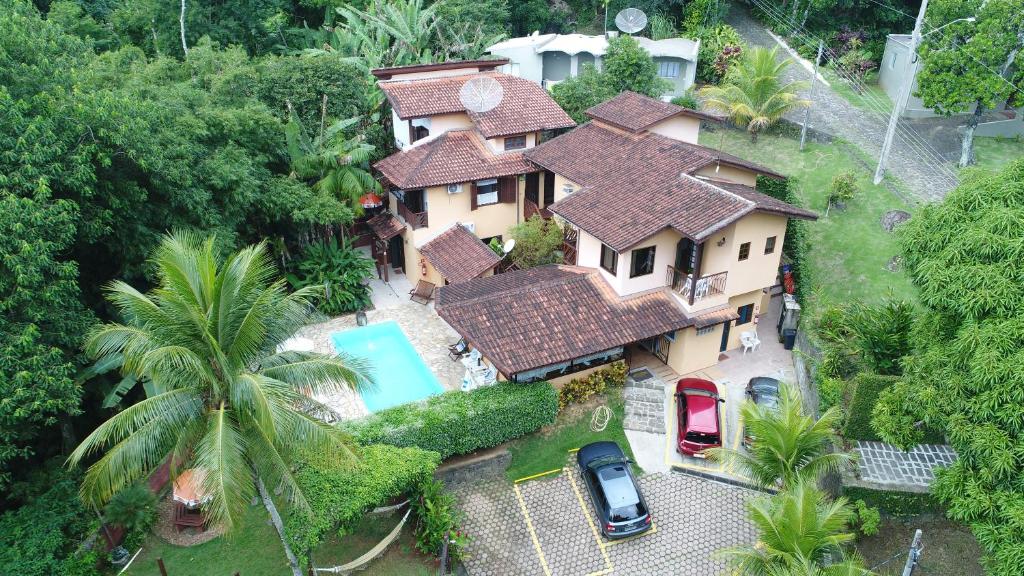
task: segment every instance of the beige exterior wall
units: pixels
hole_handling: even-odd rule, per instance
[[[498,137],[485,140],[492,151],[499,154],[505,152],[504,145],[505,137]],[[537,133],[526,133],[526,149],[534,147],[537,143]],[[517,150],[523,150],[522,148]]]
[[[746,169],[730,166],[723,164],[712,164],[697,171],[695,174],[709,178],[725,180],[736,183],[753,187],[756,186],[756,179],[757,173]]]
[[[726,294],[731,296],[761,289],[775,283],[781,256],[782,245],[787,223],[787,217],[761,213],[753,213],[741,219],[732,226],[733,232],[731,239],[732,250],[729,256],[732,261],[728,268],[729,272]],[[749,258],[743,261],[738,261],[740,245],[750,242]],[[764,254],[767,238],[775,236],[775,247],[771,254]]]
[[[697,144],[700,130],[700,120],[698,119],[686,116],[677,116],[661,121],[651,126],[646,130],[670,138],[689,143]]]
[[[554,199],[556,203],[567,196],[566,190],[567,186],[571,186],[574,191],[578,191],[581,187],[580,185],[556,173],[554,180],[555,191],[554,192]],[[543,185],[543,180],[540,184]]]
[[[473,128],[473,124],[468,115],[463,113],[438,114],[430,117],[430,126],[429,128],[431,137],[436,136],[448,131],[453,130]]]
[[[721,324],[713,327],[710,333],[699,335],[694,327],[676,331],[676,341],[670,345],[667,365],[680,375],[688,374],[715,365],[718,360],[723,328]]]
[[[727,350],[733,350],[742,346],[740,339],[742,333],[746,331],[756,331],[756,321],[761,311],[762,298],[763,294],[761,288],[747,293],[734,296],[729,299],[729,306],[734,310],[749,304],[754,304],[752,320],[746,324],[740,325],[735,324],[736,321],[732,321]],[[719,331],[719,345],[720,343],[721,334]]]
[[[475,66],[470,66],[465,68],[420,72],[400,73],[393,74],[389,81],[397,81],[456,76],[468,74],[475,74],[480,70]]]

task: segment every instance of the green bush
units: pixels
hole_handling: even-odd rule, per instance
[[[835,175],[832,179],[828,201],[830,205],[837,203],[844,203],[853,199],[857,190],[856,179],[855,172],[849,171]]]
[[[806,230],[807,221],[791,219],[788,223],[784,240],[783,249],[789,260],[795,283],[795,296],[800,301],[804,301],[809,296],[813,280],[810,276],[809,268],[805,264],[809,247]],[[791,178],[781,180],[758,175],[756,183],[757,190],[775,198],[796,206],[803,206],[802,202],[795,192],[795,179]]]
[[[440,457],[437,453],[415,448],[401,448],[384,445],[364,446],[360,451],[358,463],[353,466],[343,464],[330,454],[305,452],[298,460],[294,477],[310,505],[311,513],[306,513],[297,506],[290,506],[285,522],[285,532],[292,549],[300,559],[306,559],[331,531],[336,529],[340,535],[346,535],[368,511],[393,499],[410,494],[430,478],[440,462]]]
[[[824,375],[820,370],[816,377],[819,400],[819,409],[823,412],[834,406],[839,406],[843,409],[843,398],[846,386],[846,381],[842,379]]]
[[[692,110],[699,110],[700,107],[699,102],[692,89],[688,90],[682,95],[672,98],[671,103],[678,106]]]
[[[118,492],[104,508],[104,520],[109,524],[123,526],[125,530],[125,548],[133,549],[143,541],[157,519],[157,498],[145,484],[136,484],[125,488]]]
[[[876,490],[868,488],[845,486],[842,493],[848,500],[864,502],[866,506],[879,509],[883,513],[892,516],[912,516],[927,513],[941,513],[942,509],[938,502],[931,494]]]
[[[335,315],[353,312],[370,306],[370,291],[364,281],[374,272],[374,262],[352,247],[350,240],[346,238],[339,244],[333,236],[329,241],[311,244],[305,248],[301,260],[297,263],[295,273],[286,275],[289,282],[294,288],[316,285],[326,286],[326,294],[318,306],[319,310],[325,314]]]
[[[887,375],[898,375],[901,371],[900,360],[911,353],[910,333],[914,323],[914,308],[908,301],[888,297],[883,303],[871,306],[856,304],[851,307],[847,324],[853,337],[853,342],[860,357],[876,372]]]
[[[444,485],[431,477],[418,487],[419,495],[413,502],[412,507],[417,519],[415,548],[422,553],[439,558],[446,538],[449,542],[449,555],[456,560],[461,560],[468,538],[459,528],[463,518],[455,506],[455,498],[445,491]]]
[[[742,52],[745,45],[739,33],[731,26],[724,24],[719,24],[712,26],[702,26],[684,33],[689,37],[695,37],[701,41],[698,56],[697,79],[704,83],[718,83],[726,71],[721,66],[720,60],[724,53],[737,55]],[[715,67],[717,61],[720,65]]]
[[[899,381],[897,377],[863,372],[856,375],[850,383],[852,387],[851,399],[843,432],[843,436],[849,440],[855,440],[876,441],[880,439],[870,424],[874,407],[881,392]]]
[[[494,446],[529,433],[554,422],[558,409],[558,393],[548,382],[521,384],[503,382],[469,392],[451,391],[417,403],[412,403],[381,411],[361,419],[346,422],[341,425],[362,444],[388,444],[396,446],[414,446],[439,453],[442,459]]]
[[[853,506],[856,517],[853,524],[860,533],[865,536],[871,536],[878,533],[881,520],[881,515],[878,508],[874,507],[868,506],[863,499],[859,499],[854,502]]]
[[[593,395],[602,393],[608,386],[620,386],[624,385],[628,368],[627,364],[623,361],[617,361],[604,368],[595,371],[585,377],[571,380],[563,385],[559,390],[558,403],[559,410],[563,409],[570,404],[583,402]]]

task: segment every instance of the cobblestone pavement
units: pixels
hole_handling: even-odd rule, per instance
[[[608,541],[597,533],[592,505],[583,481],[573,469],[558,476],[526,481],[513,486],[503,477],[503,464],[490,462],[471,467],[446,478],[467,518],[465,525],[472,539],[465,564],[470,576],[513,575],[583,576],[591,574],[700,575],[722,574],[726,564],[713,555],[719,549],[754,542],[757,533],[746,517],[746,503],[759,495],[753,491],[682,474],[654,474],[642,476],[638,481],[654,517],[655,529],[640,536],[622,541]]]
[[[388,308],[371,310],[366,313],[369,324],[391,321],[397,322],[419,355],[445,389],[450,390],[460,389],[464,369],[461,364],[451,359],[448,354],[447,345],[456,341],[459,336],[436,313],[433,309],[410,301],[406,301]],[[311,339],[317,352],[332,354],[336,352],[330,340],[330,335],[336,332],[357,328],[355,314],[333,318],[325,322],[305,327],[296,335]],[[321,399],[346,418],[354,418],[367,414],[367,409],[358,393],[347,391]]]
[[[935,467],[952,465],[956,458],[956,453],[949,446],[925,444],[916,446],[907,452],[902,451],[894,446],[880,442],[856,441],[855,453],[859,454],[858,466],[860,478],[868,482],[896,487],[928,487],[934,479]]]
[[[819,83],[815,90],[814,103],[810,110],[810,120],[812,128],[850,141],[870,156],[872,163],[869,168],[873,171],[887,127],[888,117],[857,108],[831,89]],[[917,200],[940,201],[951,189],[950,185],[936,178],[934,168],[923,162],[914,149],[921,147],[915,142],[912,146],[898,132],[887,167],[889,172],[903,182]],[[962,118],[933,118],[910,121],[901,120],[901,124],[909,124],[946,160],[945,165],[956,171],[954,162],[959,158],[960,138],[955,127],[963,123]],[[779,46],[760,22],[752,18],[743,6],[733,4],[726,21],[735,28],[746,42],[752,45],[773,48]],[[813,73],[795,62],[783,73],[788,80],[810,80]],[[803,109],[785,115],[787,119],[802,124]],[[790,55],[779,47],[780,58]]]

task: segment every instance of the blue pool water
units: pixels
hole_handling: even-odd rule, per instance
[[[367,360],[370,364],[376,386],[361,390],[362,398],[370,413],[442,393],[444,389],[419,356],[396,322],[390,321],[370,325],[332,334],[331,339],[336,350]]]

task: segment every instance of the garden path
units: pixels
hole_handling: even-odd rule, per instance
[[[952,464],[956,458],[956,454],[950,446],[926,444],[916,446],[907,451],[903,451],[892,445],[880,442],[866,441],[857,441],[854,450],[859,456],[857,464],[860,480],[888,490],[919,491],[928,487],[934,479],[936,469]]]

